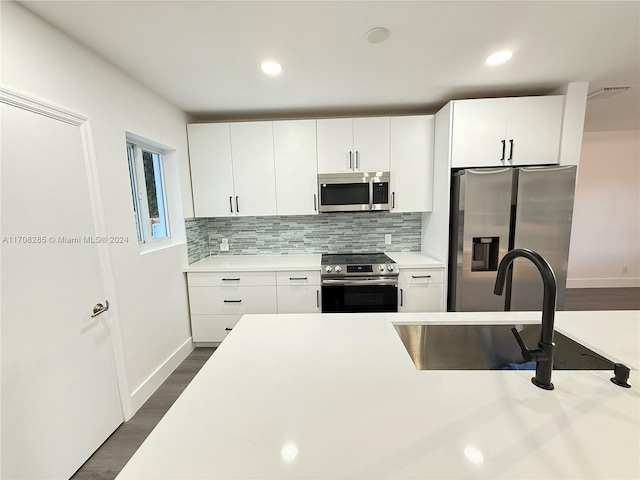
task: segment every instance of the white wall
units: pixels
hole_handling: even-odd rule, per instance
[[[574,212],[568,270],[567,286],[571,288],[588,287],[613,287],[640,286],[640,131],[584,132],[574,205]]]
[[[2,2],[1,35],[2,60],[1,83],[3,87],[73,110],[90,118],[93,132],[109,234],[129,236],[130,243],[110,247],[117,301],[113,306],[120,321],[126,360],[127,384],[132,395],[130,410],[136,411],[171,370],[191,349],[187,296],[182,268],[187,259],[182,206],[184,202],[186,215],[191,214],[186,127],[188,119],[184,113],[56,29],[13,2]],[[140,255],[131,206],[132,201],[125,148],[125,132],[130,132],[176,149],[170,156],[167,175],[174,177],[168,188],[177,196],[173,209],[172,222],[173,233],[179,241],[177,245],[167,249]],[[159,70],[169,66],[159,65]]]

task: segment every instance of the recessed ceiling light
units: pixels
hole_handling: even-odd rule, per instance
[[[511,58],[513,53],[510,51],[500,51],[491,55],[487,58],[486,63],[490,65],[496,65],[501,64],[507,61]]]
[[[261,68],[264,73],[268,75],[277,75],[281,73],[282,71],[282,65],[276,62],[270,61],[266,61],[261,64]]]
[[[389,30],[383,27],[375,27],[367,32],[365,35],[366,40],[370,43],[380,43],[384,41],[388,38],[390,34]]]

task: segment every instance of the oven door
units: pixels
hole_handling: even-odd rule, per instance
[[[322,313],[387,312],[398,312],[397,277],[375,277],[369,278],[357,277],[337,279],[322,279]]]

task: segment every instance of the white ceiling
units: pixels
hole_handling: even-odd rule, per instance
[[[317,1],[254,2],[236,1],[25,1],[21,4],[64,31],[194,117],[201,119],[231,119],[379,113],[434,113],[450,99],[527,94],[545,94],[573,81],[588,81],[590,93],[606,86],[632,85],[630,91],[605,99],[594,98],[588,102],[585,130],[640,130],[640,1],[613,2],[437,1]],[[503,49],[513,49],[514,57],[505,65],[490,67],[483,62],[490,53]],[[392,34],[383,44],[369,44],[364,37],[366,32],[377,25],[387,27]],[[284,65],[280,77],[266,77],[258,67],[264,59],[275,59]]]

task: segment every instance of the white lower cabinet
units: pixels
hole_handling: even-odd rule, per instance
[[[284,271],[282,272],[277,272],[277,307],[278,313],[321,313],[321,294],[320,271]]]
[[[443,284],[444,276],[444,268],[419,268],[413,269],[407,268],[400,271],[398,282],[398,308],[399,312],[439,312],[444,311],[444,288]]]
[[[221,342],[237,322],[243,314],[256,313],[277,313],[276,281],[275,272],[227,272],[221,273],[215,272],[187,273],[189,288],[189,300],[191,316],[192,336],[194,342]]]

